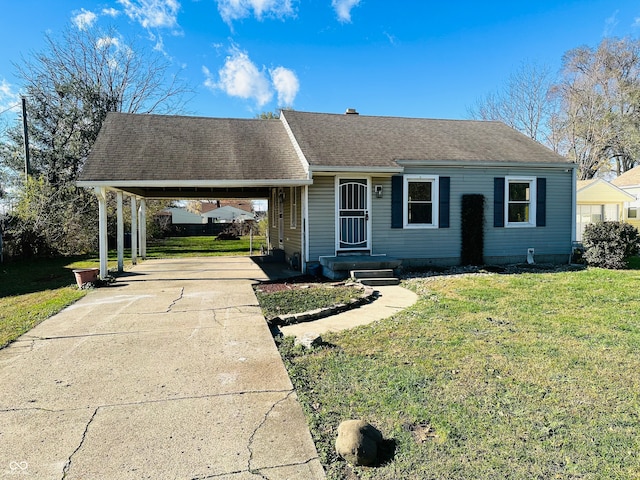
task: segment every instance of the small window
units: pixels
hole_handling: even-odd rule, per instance
[[[632,219],[636,219],[638,218],[637,213],[637,207],[629,207],[627,211],[627,218]]]
[[[290,228],[293,229],[297,228],[297,207],[298,187],[290,187]]]
[[[438,223],[438,176],[406,175],[404,178],[404,226],[407,228],[418,228],[437,227]]]
[[[507,188],[505,190],[505,214],[507,221],[506,226],[535,226],[535,208],[536,204],[535,195],[535,179],[529,178],[512,178],[506,177]]]

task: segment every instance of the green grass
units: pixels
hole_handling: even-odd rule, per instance
[[[0,349],[45,319],[72,303],[86,294],[86,290],[79,290],[75,284],[75,280],[72,272],[72,268],[83,268],[94,264],[86,257],[41,259],[0,264]]]
[[[362,290],[347,286],[316,286],[303,289],[279,291],[280,292],[267,293],[256,290],[256,295],[262,310],[264,316],[268,319],[275,318],[276,316],[297,313],[301,313],[334,305],[341,304],[348,304],[350,300],[358,298],[362,294]]]
[[[39,323],[85,295],[87,291],[78,289],[71,269],[95,267],[99,267],[99,258],[93,255],[75,257],[27,260],[9,262],[0,264],[0,348],[2,348]],[[147,249],[147,258],[166,258],[192,256],[221,255],[249,255],[249,237],[243,237],[239,240],[217,241],[212,237],[181,237],[150,243]],[[110,270],[117,269],[117,256],[115,251],[110,251],[108,265]],[[254,241],[254,253],[264,242],[264,237],[256,237]],[[130,267],[130,251],[125,253],[125,269]]]
[[[326,345],[307,352],[294,346],[288,338],[280,348],[304,409],[329,479],[533,479],[640,479],[640,437],[637,432],[640,419],[640,272],[590,269],[576,272],[475,276],[409,280],[404,284],[420,295],[416,305],[386,320],[346,332],[323,335]],[[396,443],[394,459],[377,468],[351,467],[336,457],[334,446],[337,424],[348,418],[365,418]]]
[[[237,240],[216,240],[215,237],[207,236],[198,236],[196,237],[174,237],[156,240],[148,243],[147,250],[147,258],[195,257],[204,256],[237,255],[249,255],[250,249],[250,236],[244,236]],[[265,245],[266,241],[264,236],[253,236],[253,255],[257,254],[260,250],[260,246]]]

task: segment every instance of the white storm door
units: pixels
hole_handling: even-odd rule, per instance
[[[337,195],[337,250],[341,251],[358,250],[370,250],[369,219],[369,179],[338,178],[336,187]]]

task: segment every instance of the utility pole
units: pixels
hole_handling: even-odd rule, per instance
[[[30,158],[29,149],[28,126],[27,118],[26,101],[26,96],[21,96],[22,104],[22,112],[23,128],[24,144],[25,166],[25,179],[29,177],[30,171]]]

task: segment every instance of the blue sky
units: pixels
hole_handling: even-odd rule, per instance
[[[441,118],[467,118],[467,110],[480,97],[501,87],[523,61],[547,64],[556,72],[565,51],[583,45],[596,46],[604,36],[638,36],[640,32],[640,1],[593,0],[569,1],[536,0],[509,1],[355,0],[0,0],[0,113],[16,103],[20,88],[12,64],[43,48],[43,32],[55,35],[68,25],[78,29],[90,24],[102,26],[114,25],[125,40],[134,37],[163,53],[197,91],[187,108],[192,115],[247,118],[285,106],[304,111],[343,113],[346,108],[356,108],[361,114]],[[0,115],[6,118],[15,109]]]

